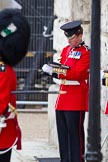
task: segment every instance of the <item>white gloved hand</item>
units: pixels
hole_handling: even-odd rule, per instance
[[[100,70],[100,79],[102,80],[104,77],[104,70]]]
[[[4,116],[0,116],[0,128],[3,128],[7,126],[5,122],[6,118]]]
[[[44,64],[42,68],[42,70],[50,75],[52,75],[53,69],[52,67],[46,64]]]
[[[100,70],[100,78],[101,82],[100,80],[101,85],[104,85],[104,78],[105,80],[104,74],[105,76],[104,70]]]

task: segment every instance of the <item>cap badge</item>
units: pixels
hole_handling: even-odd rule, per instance
[[[17,29],[17,27],[12,23],[7,26],[9,27],[7,27],[0,32],[0,34],[2,37],[6,37],[11,34],[15,32]]]

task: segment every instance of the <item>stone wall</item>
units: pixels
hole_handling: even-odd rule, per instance
[[[84,40],[88,43],[86,44],[90,45],[90,22],[91,16],[90,18],[91,6],[90,1],[83,1],[75,0],[77,1],[71,0],[67,0],[62,2],[62,0],[55,0],[54,9],[54,13],[57,17],[57,18],[54,22],[54,46],[53,46],[55,50],[60,51],[67,43],[67,42],[62,30],[60,30],[60,26],[66,22],[68,21],[77,20],[81,19],[83,23],[84,31]]]

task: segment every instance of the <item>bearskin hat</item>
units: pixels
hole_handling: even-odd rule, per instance
[[[20,9],[7,8],[0,11],[0,57],[3,62],[11,66],[15,66],[16,65],[23,59],[27,52],[30,38],[30,27],[26,19],[22,14]]]

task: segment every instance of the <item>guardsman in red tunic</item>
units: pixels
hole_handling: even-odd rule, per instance
[[[21,149],[21,131],[18,122],[16,108],[16,95],[11,92],[16,90],[17,81],[15,72],[13,67],[17,64],[23,59],[27,52],[29,42],[30,34],[30,29],[27,21],[19,9],[5,9],[1,11],[0,12],[0,162],[10,162],[11,156],[12,148],[15,144],[17,147],[17,149]]]
[[[56,119],[58,136],[59,146],[60,156],[61,162],[84,162],[84,156],[83,158],[84,152],[84,123],[85,113],[88,109],[88,86],[89,74],[90,56],[90,52],[89,48],[85,44],[82,38],[83,33],[83,29],[81,25],[81,21],[77,21],[69,22],[61,26],[61,28],[64,32],[64,33],[67,38],[69,45],[64,48],[61,53],[60,60],[60,64],[53,63],[49,64],[45,64],[42,68],[44,72],[50,75],[55,78],[59,78],[60,88],[60,92],[66,92],[58,95],[55,106],[56,112]]]

